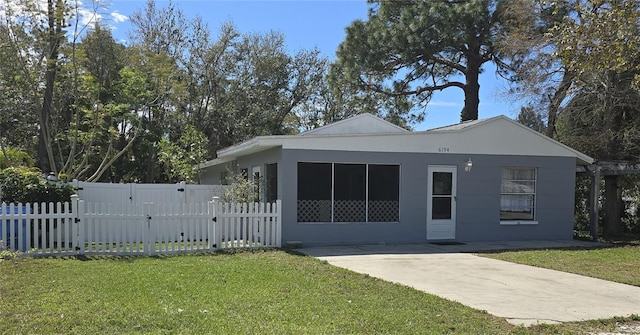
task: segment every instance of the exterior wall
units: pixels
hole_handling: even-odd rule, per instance
[[[282,150],[280,148],[276,148],[256,153],[252,155],[241,157],[234,161],[221,165],[209,167],[203,170],[202,177],[201,175],[202,184],[219,185],[221,184],[220,176],[222,172],[232,171],[234,173],[239,173],[241,170],[246,168],[251,173],[252,168],[256,166],[260,166],[260,173],[264,178],[265,172],[265,164],[278,163],[278,199],[282,199],[282,194],[281,194],[283,178],[282,175],[282,170],[280,166],[281,154]]]
[[[301,241],[305,246],[324,245],[385,243],[427,243],[426,228],[427,206],[427,165],[457,165],[457,205],[456,241],[469,241],[559,239],[571,239],[573,234],[573,224],[575,169],[575,158],[565,157],[501,156],[496,155],[436,154],[294,150],[284,149],[278,162],[279,198],[282,199],[283,213],[282,239],[284,243],[288,241]],[[400,221],[393,223],[297,223],[297,162],[400,164]],[[536,190],[536,225],[500,225],[500,198],[501,168],[511,166],[535,167],[537,171]],[[464,165],[470,157],[474,165],[470,172],[465,172]]]
[[[229,171],[233,171],[233,161],[228,163],[209,167],[201,170],[200,180],[201,184],[208,185],[222,185],[221,176],[223,172]]]

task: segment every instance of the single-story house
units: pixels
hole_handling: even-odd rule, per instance
[[[202,181],[206,184],[222,184],[229,172],[245,174],[249,179],[264,178],[259,191],[262,201],[282,200],[282,243],[301,243],[305,246],[350,244],[405,243],[422,243],[434,241],[470,241],[572,239],[576,166],[593,163],[592,158],[503,116],[467,122],[429,130],[412,132],[387,122],[370,114],[363,114],[296,135],[260,136],[218,151],[218,157],[201,165]]]

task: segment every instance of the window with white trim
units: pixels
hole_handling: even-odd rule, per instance
[[[399,218],[399,165],[368,164],[314,163],[298,162],[298,222],[397,222]]]
[[[533,221],[535,216],[536,176],[536,169],[528,167],[503,167],[502,169],[500,207],[500,221],[525,220]]]

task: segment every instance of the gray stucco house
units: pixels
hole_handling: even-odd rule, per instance
[[[260,193],[262,201],[282,200],[283,215],[282,243],[301,243],[306,246],[325,245],[387,243],[422,243],[436,241],[480,241],[505,240],[571,239],[573,235],[574,194],[576,166],[590,164],[594,159],[521,125],[503,115],[419,132],[408,131],[369,114],[360,115],[297,135],[275,136],[261,136],[218,151],[218,158],[200,165],[204,184],[222,184],[228,172],[243,173],[250,179],[265,178]]]

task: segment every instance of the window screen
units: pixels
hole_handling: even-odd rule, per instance
[[[300,162],[298,165],[298,222],[331,222],[332,214],[332,163],[308,163]]]
[[[334,222],[366,222],[366,165],[362,164],[334,164]]]
[[[399,222],[399,205],[400,165],[395,165],[323,163],[313,163],[299,162],[298,167],[298,222]]]
[[[399,221],[399,165],[368,165],[368,187],[368,221],[373,222],[394,222]]]

